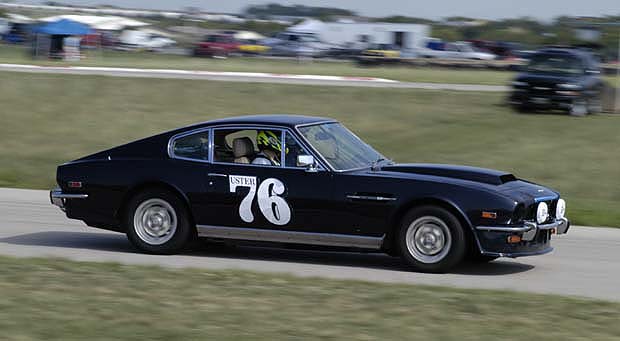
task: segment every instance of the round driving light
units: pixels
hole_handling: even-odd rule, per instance
[[[565,200],[561,199],[559,199],[556,206],[556,218],[558,219],[565,218],[566,204]]]
[[[540,224],[544,223],[548,218],[549,216],[547,203],[541,202],[538,206],[536,215],[537,223]]]

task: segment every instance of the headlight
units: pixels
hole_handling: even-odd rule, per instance
[[[563,84],[559,84],[558,87],[564,89],[578,90],[581,89],[581,86],[576,84],[565,83]]]
[[[528,86],[528,83],[526,82],[517,81],[513,81],[512,84],[515,87],[523,87]]]
[[[548,218],[549,217],[548,206],[545,202],[540,202],[538,206],[536,215],[537,223],[540,224],[544,223]]]
[[[559,199],[556,206],[556,215],[555,213],[556,219],[560,219],[565,217],[566,205],[565,200],[561,199]]]

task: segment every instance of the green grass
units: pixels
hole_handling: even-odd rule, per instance
[[[608,340],[620,338],[620,327],[616,318],[620,315],[620,304],[608,302],[556,296],[494,291],[456,289],[436,287],[384,284],[311,278],[295,278],[291,276],[234,271],[212,271],[191,269],[177,270],[103,263],[81,263],[59,260],[19,259],[0,257],[0,328],[3,340],[269,340],[296,339],[355,340],[402,340],[406,339],[451,340]]]
[[[434,162],[464,164],[500,169],[559,190],[568,202],[568,214],[575,224],[620,226],[620,158],[616,155],[620,144],[620,115],[598,115],[581,118],[548,114],[531,115],[517,114],[503,105],[504,94],[396,89],[306,86],[153,79],[146,79],[13,73],[1,72],[0,77],[0,137],[0,186],[50,189],[54,185],[55,167],[60,163],[135,139],[188,124],[220,117],[252,113],[293,113],[330,116],[340,120],[386,155],[400,162]]]

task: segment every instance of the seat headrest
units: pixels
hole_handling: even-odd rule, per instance
[[[250,156],[254,154],[254,146],[252,140],[248,137],[243,137],[239,138],[235,138],[233,141],[233,153],[235,158],[238,158],[246,156]]]

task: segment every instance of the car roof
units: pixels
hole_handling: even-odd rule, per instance
[[[591,53],[589,51],[585,51],[580,49],[572,48],[559,48],[555,47],[557,48],[546,48],[536,51],[536,54],[569,54],[571,55],[584,57],[586,58],[591,56]]]
[[[298,125],[315,124],[325,122],[337,122],[336,120],[329,118],[310,116],[274,114],[272,115],[256,115],[238,116],[208,121],[191,126],[192,128],[219,125],[228,125],[241,124],[245,125],[249,124],[270,125],[290,127],[294,127]]]

